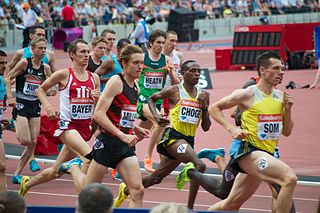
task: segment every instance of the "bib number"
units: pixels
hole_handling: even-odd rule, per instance
[[[199,102],[188,100],[181,100],[180,109],[179,120],[182,122],[193,124],[198,124],[201,114],[201,107]]]
[[[28,77],[25,81],[23,91],[24,94],[27,95],[37,96],[36,91],[38,89],[42,82],[38,80],[34,79],[28,79]]]
[[[258,115],[258,139],[261,140],[278,140],[282,132],[282,127],[283,129],[282,122],[282,116],[279,114],[272,114],[270,115]]]
[[[134,127],[134,123],[136,116],[136,114],[137,106],[133,105],[127,105],[129,106],[125,106],[121,111],[121,118],[119,124],[122,127],[128,128],[132,128]]]
[[[148,89],[162,89],[163,87],[163,82],[164,78],[163,73],[159,72],[148,72],[144,73],[144,87]]]

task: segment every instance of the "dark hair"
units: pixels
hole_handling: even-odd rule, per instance
[[[113,202],[113,195],[111,191],[103,185],[98,183],[94,183],[88,185],[82,189],[79,195],[78,202],[78,212],[81,213],[104,213],[108,212],[112,208]]]
[[[102,31],[101,36],[104,37],[109,33],[113,34],[117,34],[116,33],[114,30],[108,29],[106,29]]]
[[[70,43],[68,46],[68,53],[74,53],[76,52],[78,43],[82,43],[88,45],[88,43],[84,40],[80,38],[76,38],[78,39],[74,40],[71,42]]]
[[[166,40],[166,33],[164,31],[160,30],[155,30],[151,32],[148,39],[148,44],[150,47],[150,44],[153,44],[155,40],[159,37],[164,37]]]
[[[182,74],[186,71],[188,71],[190,67],[189,66],[190,63],[198,63],[194,60],[188,60],[184,62],[183,62],[181,66],[181,74]]]
[[[8,191],[4,192],[1,192],[0,195],[0,212],[3,213],[13,213],[11,212],[18,213],[24,213],[26,208],[25,202],[23,197],[21,195],[14,191]]]
[[[134,10],[133,13],[135,15],[139,17],[139,18],[143,18],[143,15],[141,10]]]
[[[266,52],[262,54],[258,56],[257,55],[256,62],[256,66],[259,77],[260,77],[261,73],[260,72],[260,68],[261,66],[265,68],[268,68],[270,65],[271,64],[270,59],[272,58],[280,60],[282,60],[281,56],[278,53],[274,52]]]
[[[139,53],[143,53],[142,49],[139,46],[135,45],[129,44],[125,46],[121,51],[118,57],[118,61],[123,69],[121,61],[122,62],[123,59],[126,63],[127,62],[130,60],[132,54]]]
[[[131,44],[131,41],[129,39],[125,38],[122,38],[118,41],[117,46],[118,48],[122,48],[124,44],[124,43]]]
[[[30,28],[29,35],[31,35],[35,34],[37,29],[41,29],[45,30],[45,28],[41,26],[34,26]]]
[[[8,55],[2,50],[0,50],[0,56],[5,57]]]

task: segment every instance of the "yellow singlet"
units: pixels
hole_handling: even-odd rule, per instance
[[[195,136],[195,133],[198,126],[202,117],[201,103],[197,101],[198,97],[201,93],[201,89],[197,87],[197,94],[195,98],[190,97],[188,93],[187,93],[182,84],[178,84],[180,96],[180,101],[171,109],[170,110],[170,121],[171,119],[172,128],[184,135],[189,136]]]
[[[273,153],[282,132],[283,124],[283,92],[274,88],[273,91],[269,96],[260,91],[256,85],[251,86],[254,93],[254,102],[252,107],[243,112],[241,116],[241,128],[247,131],[251,134],[243,140],[250,143],[257,148],[268,152]]]

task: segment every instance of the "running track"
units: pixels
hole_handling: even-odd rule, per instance
[[[298,175],[311,177],[318,181],[320,180],[320,169],[319,165],[320,159],[319,155],[320,151],[318,131],[318,121],[320,114],[320,100],[319,98],[320,88],[312,90],[304,89],[289,90],[295,101],[293,115],[295,123],[294,132],[289,138],[281,138],[280,145],[280,149],[281,159],[290,165]],[[76,206],[77,193],[72,183],[71,176],[66,175],[62,178],[33,188],[31,192],[26,196],[27,205],[46,206]],[[188,187],[181,191],[175,190],[175,176],[172,175],[166,178],[161,184],[146,190],[144,200],[144,207],[152,207],[159,203],[166,202],[177,202],[186,205],[188,193]],[[251,76],[255,76],[255,71],[240,71],[236,72],[217,72],[210,74],[214,89],[210,90],[211,98],[211,103],[217,100],[237,88],[240,88],[245,81]],[[297,212],[311,213],[316,211],[319,201],[320,192],[319,181],[317,186],[313,186],[297,185],[294,196]],[[224,147],[227,151],[229,145],[230,137],[225,130],[213,122],[210,132],[204,133],[199,129],[196,141],[196,150],[209,147],[211,148]],[[270,212],[271,198],[270,191],[266,185],[262,185],[252,198],[243,206],[242,212]],[[194,59],[198,61],[201,66],[210,68],[214,67],[214,52],[210,49],[202,48],[202,50],[185,52],[185,59]],[[284,83],[278,87],[285,90],[285,86],[291,79],[302,85],[312,82],[316,71],[314,70],[306,70],[302,71],[288,71],[285,75]],[[206,210],[209,206],[218,201],[214,196],[206,192],[200,188],[195,207],[196,210]],[[19,186],[11,184],[10,180],[17,162],[16,160],[7,160],[7,164],[8,190],[18,190]],[[57,67],[61,68],[71,65],[67,54],[57,51]],[[104,182],[116,195],[119,182],[111,179],[109,174],[104,178]],[[137,156],[141,161],[145,153],[147,141],[143,141],[137,145]],[[4,132],[3,140],[7,143],[18,144],[13,133],[8,132]],[[4,117],[10,117],[11,110],[6,110]],[[217,168],[212,163],[205,161],[210,168]],[[155,162],[159,161],[157,154],[155,152],[154,157]],[[27,168],[24,174],[32,175]],[[42,164],[42,168],[49,166],[48,164]],[[56,106],[58,99],[54,98]]]

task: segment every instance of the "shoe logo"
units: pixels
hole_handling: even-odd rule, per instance
[[[104,145],[100,140],[96,139],[94,143],[94,148],[93,146],[94,150],[103,149],[104,147]]]
[[[224,176],[227,182],[228,182],[234,179],[235,177],[233,173],[228,170],[226,170],[224,174]]]
[[[177,153],[186,153],[186,150],[187,144],[181,144],[177,149]]]

